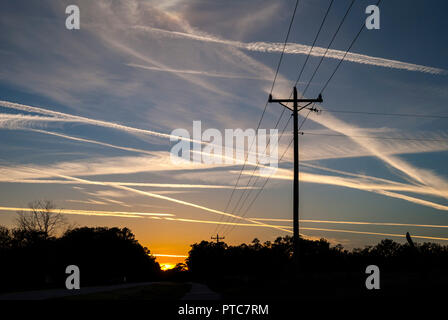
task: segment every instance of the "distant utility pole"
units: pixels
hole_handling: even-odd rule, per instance
[[[317,99],[298,99],[297,90],[296,86],[293,89],[293,99],[273,99],[271,94],[269,97],[269,103],[273,103],[275,102],[279,103],[286,108],[293,111],[294,129],[293,133],[294,135],[294,173],[293,196],[293,230],[294,260],[298,263],[299,241],[299,170],[299,160],[298,137],[298,112],[306,108],[313,103],[319,103],[324,102],[320,93]],[[290,103],[293,102],[293,109],[290,108],[283,103]],[[298,103],[302,102],[306,103],[305,105],[299,107]],[[317,112],[317,109],[313,108],[308,108],[308,110]]]
[[[219,237],[219,234],[216,234],[216,237],[211,237],[212,240],[216,240],[216,243],[219,243],[221,239],[222,240],[226,238],[224,237]]]

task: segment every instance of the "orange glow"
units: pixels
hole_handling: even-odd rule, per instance
[[[175,267],[175,264],[167,263],[163,264],[160,264],[161,270],[163,270],[163,271],[171,269]]]
[[[167,254],[153,254],[153,256],[158,257],[165,257],[180,258],[186,258],[189,257],[185,255],[181,255]]]
[[[165,254],[152,254],[152,256],[156,257],[156,262],[158,262],[162,270],[168,270],[173,268],[179,263],[185,263],[185,259],[189,256],[185,255]]]

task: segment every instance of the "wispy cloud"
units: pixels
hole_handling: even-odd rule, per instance
[[[56,211],[65,214],[77,215],[100,216],[115,217],[136,218],[149,217],[153,216],[162,217],[169,217],[175,215],[168,213],[161,213],[139,212],[117,211],[109,211],[87,210],[63,209],[59,209]],[[33,210],[29,208],[11,207],[0,206],[0,211],[23,211],[28,212]]]
[[[338,232],[347,233],[358,234],[371,235],[380,236],[405,238],[407,236],[403,234],[380,233],[376,232],[358,231],[353,230],[333,229],[317,228],[305,227],[300,228],[303,230],[323,231],[328,232]],[[435,240],[448,241],[448,238],[440,237],[436,237],[417,235],[413,235],[412,238]]]
[[[248,221],[261,226],[272,228],[284,231],[287,231],[282,228],[274,225],[268,224],[242,217],[238,216],[234,214],[211,208],[206,206],[196,204],[191,202],[185,201],[162,195],[151,192],[141,190],[121,185],[116,185],[105,182],[95,181],[78,178],[66,175],[53,172],[46,171],[46,174],[62,178],[69,180],[83,182],[87,184],[95,185],[108,186],[114,188],[131,192],[145,196],[149,197],[168,201],[191,207],[202,210],[207,212],[229,217],[243,220]],[[28,168],[29,170],[34,171],[40,171],[32,168]]]
[[[409,192],[427,195],[436,195],[446,198],[448,197],[448,185],[444,180],[428,170],[415,168],[404,161],[390,154],[388,148],[376,141],[368,143],[357,137],[361,131],[364,135],[366,131],[347,124],[333,117],[326,117],[323,121],[320,117],[318,122],[333,130],[346,134],[357,144],[369,153],[379,158],[392,167],[397,169],[416,182],[412,184],[402,184],[391,181],[379,181],[373,177],[355,177],[360,179],[303,173],[301,179],[306,182],[329,184],[369,191],[427,206],[440,210],[448,210],[446,206],[429,201],[401,194],[396,192]],[[118,146],[90,139],[80,138],[39,129],[31,129],[35,131],[77,141],[97,144],[122,150],[142,153],[151,155],[153,157],[125,157],[101,159],[96,167],[94,162],[90,161],[84,165],[80,162],[74,163],[59,163],[59,168],[53,168],[57,172],[75,176],[109,174],[114,173],[132,173],[148,171],[148,167],[153,171],[176,170],[206,168],[204,166],[186,161],[183,165],[172,166],[166,159],[170,154],[161,152],[156,153],[140,149]],[[80,121],[84,123],[110,127],[120,130],[128,130],[140,132],[140,129],[118,125],[111,123],[83,117],[79,117],[46,109],[10,103],[5,101],[0,101],[0,105],[18,110],[49,115],[48,117],[2,114],[2,119],[10,122],[4,127],[17,128],[27,127],[30,121]],[[9,177],[9,181],[23,181],[28,180],[33,181],[37,178],[47,178],[42,176],[28,175],[23,175],[24,171],[20,168],[8,167],[10,168],[2,168],[5,177]],[[145,133],[156,134],[166,139],[171,136],[144,129]],[[290,172],[282,176],[282,170],[274,177],[279,179],[283,178],[290,179]],[[349,173],[333,170],[337,174],[354,175]],[[124,168],[123,163],[129,164]]]
[[[231,74],[212,72],[207,71],[189,70],[182,69],[164,68],[150,66],[146,66],[142,65],[129,63],[128,66],[147,70],[164,72],[175,73],[180,73],[196,75],[211,77],[221,78],[236,79],[247,79],[258,80],[271,81],[271,79],[266,77],[265,78],[245,75]]]
[[[364,225],[387,226],[411,227],[435,228],[448,228],[448,225],[439,225],[417,224],[402,223],[382,222],[375,222],[347,221],[325,220],[320,220],[300,219],[299,222],[310,223],[335,224],[359,225]],[[268,218],[258,218],[252,217],[251,219],[260,221],[283,222],[291,222],[294,220],[290,219]]]
[[[53,111],[48,109],[24,105],[0,100],[0,106],[16,110],[35,113],[39,113],[47,115],[52,115],[51,117],[19,114],[0,113],[0,128],[14,130],[26,130],[54,136],[75,141],[90,143],[121,150],[153,155],[153,152],[143,149],[120,146],[103,142],[97,140],[71,136],[66,134],[35,128],[36,123],[38,127],[46,127],[47,123],[61,122],[64,123],[75,122],[84,124],[104,127],[135,134],[144,134],[172,140],[172,141],[181,140],[204,145],[215,145],[215,143],[168,134],[159,132],[120,125],[112,122],[104,121]],[[218,158],[224,163],[230,160],[237,163],[244,161],[235,157],[230,158],[223,155],[221,156],[214,154],[199,152],[209,157]],[[250,149],[249,155],[259,156],[260,153]],[[222,148],[224,153],[227,154],[227,146],[217,145]],[[235,155],[239,150],[236,145],[231,152]],[[258,165],[249,159],[247,163],[250,165]],[[192,150],[193,154],[198,151]],[[179,162],[184,162],[182,158]],[[246,152],[244,148],[242,151]]]
[[[371,180],[366,176],[359,178],[348,178],[346,177],[300,172],[300,180],[304,182],[328,185],[332,185],[371,192],[394,198],[397,198],[421,205],[444,211],[448,211],[448,206],[443,205],[438,203],[417,198],[394,192],[388,191],[390,190],[402,192],[410,192],[423,195],[437,195],[446,198],[448,195],[443,189],[436,192],[431,188],[409,184],[398,183],[393,181],[387,183],[385,179],[381,179],[379,183],[374,181],[378,179],[373,176]],[[293,180],[293,174],[291,170],[283,169],[279,169],[275,174],[269,175],[258,173],[254,173],[257,176],[274,179],[287,180]],[[241,174],[250,175],[254,172],[250,170],[244,170]]]
[[[112,184],[128,186],[139,187],[166,188],[185,189],[233,189],[235,186],[227,185],[201,184],[192,184],[170,183],[149,183],[117,181],[109,181],[108,183]],[[53,179],[17,179],[6,177],[2,177],[1,182],[17,183],[36,184],[56,184],[54,185],[63,184],[73,185],[84,184],[90,184],[85,182]],[[247,189],[252,187],[237,187],[237,189]]]
[[[180,139],[184,139],[184,138],[164,133],[162,133],[150,130],[136,128],[111,122],[98,120],[80,116],[73,115],[38,107],[36,107],[0,100],[0,106],[20,111],[25,111],[25,112],[41,114],[51,116],[41,119],[41,121],[77,122],[97,126],[115,129],[135,134],[142,134],[170,139],[171,138]],[[5,120],[15,119],[19,120],[22,119],[26,121],[37,121],[40,119],[36,116],[28,116],[19,114],[11,115],[2,114]]]
[[[418,168],[394,155],[388,154],[384,147],[384,143],[378,139],[370,139],[367,144],[365,139],[362,138],[363,134],[363,130],[357,126],[349,124],[330,115],[326,117],[320,117],[312,118],[312,120],[328,128],[329,129],[347,136],[351,140],[369,152],[373,156],[377,158],[406,177],[414,182],[425,186],[434,193],[438,194],[442,193],[448,196],[448,182],[443,178],[430,170]]]
[[[192,40],[232,46],[237,48],[255,52],[276,53],[282,52],[284,43],[258,42],[243,42],[224,39],[208,34],[196,34],[167,30],[145,26],[136,26],[133,28],[163,36],[173,38],[191,39]],[[428,73],[433,74],[439,74],[446,75],[447,71],[443,69],[420,65],[394,60],[353,53],[348,53],[345,58],[346,61],[389,68]],[[297,54],[306,55],[310,52],[311,56],[322,57],[325,53],[327,48],[319,47],[315,47],[310,51],[311,46],[295,43],[288,43],[285,49],[285,54]],[[345,51],[329,49],[325,57],[333,59],[340,59],[344,56]]]

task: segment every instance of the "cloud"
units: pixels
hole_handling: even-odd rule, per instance
[[[161,36],[173,38],[187,39],[230,46],[249,51],[268,53],[282,53],[284,43],[258,42],[243,42],[224,39],[210,35],[196,34],[167,30],[146,26],[134,26],[135,29],[153,33]],[[420,65],[394,60],[353,53],[348,52],[344,60],[356,63],[410,71],[444,75],[448,74],[446,70],[427,66]],[[285,50],[285,54],[295,54],[308,55],[311,46],[295,43],[287,43]],[[344,56],[345,51],[329,49],[325,57],[339,60]],[[326,48],[315,46],[310,53],[311,56],[321,57],[325,54]]]
[[[184,139],[180,137],[150,130],[141,129],[106,121],[97,120],[81,116],[77,116],[48,109],[36,107],[0,100],[0,106],[20,111],[47,115],[53,117],[44,117],[40,119],[38,116],[28,116],[20,114],[10,115],[2,114],[2,118],[6,120],[15,119],[19,121],[23,119],[25,123],[28,121],[35,121],[76,122],[103,127],[110,128],[135,134],[142,134],[164,138],[177,138]]]
[[[405,238],[407,236],[403,234],[380,233],[375,232],[359,231],[349,230],[335,229],[315,228],[305,227],[301,227],[301,230],[312,230],[317,231],[334,232],[351,233],[355,234],[374,235],[378,236],[395,237]],[[414,235],[411,237],[419,239],[426,239],[435,240],[448,241],[448,238],[439,237],[435,237],[418,235]]]
[[[435,191],[431,188],[409,184],[405,184],[392,181],[387,182],[388,180],[365,176],[357,178],[349,178],[345,177],[301,172],[299,178],[301,182],[315,183],[317,184],[332,185],[381,194],[390,197],[404,200],[421,205],[427,206],[439,210],[448,211],[448,206],[442,205],[434,202],[421,199],[390,191],[389,190],[404,192],[409,192],[424,195],[434,195],[446,198],[448,195],[444,190]],[[289,180],[293,180],[293,174],[291,170],[279,169],[276,173],[270,176],[271,179]],[[245,170],[241,173],[244,175],[250,175],[254,172],[250,170]],[[255,173],[255,176],[267,178],[270,175],[264,175],[259,173]],[[379,180],[382,182],[374,182]]]
[[[82,215],[97,216],[114,217],[137,218],[157,216],[158,217],[165,217],[174,216],[173,214],[167,213],[160,213],[138,212],[116,211],[109,211],[87,210],[63,209],[59,209],[56,211],[63,214]],[[0,211],[23,211],[28,212],[33,210],[29,208],[9,207],[0,206]]]
[[[122,211],[75,210],[73,209],[59,209],[58,212],[66,214],[109,217],[132,218],[149,218],[154,219],[190,223],[215,224],[249,227],[267,227],[272,228],[274,226],[261,223],[247,223],[229,222],[194,219],[180,218],[174,217],[174,214],[164,213],[132,212]],[[301,227],[301,230],[308,230],[319,231],[348,233],[372,235],[398,237],[405,237],[405,235],[397,234],[383,233],[360,231],[351,230],[333,229]],[[31,208],[9,207],[5,207],[1,206],[0,211],[31,211]],[[413,235],[413,238],[448,241],[448,238],[436,237],[417,235]],[[244,220],[254,221],[263,220],[276,220],[274,219],[263,219],[257,218],[249,219],[245,218]],[[276,226],[279,228],[292,228],[288,226]],[[330,223],[328,221],[318,221],[314,220],[314,222]],[[292,231],[287,229],[282,230],[288,233],[292,233]],[[333,221],[331,223],[351,223],[349,222],[341,222]],[[440,226],[443,227],[448,227],[448,226]]]
[[[181,200],[166,196],[157,194],[155,193],[132,188],[126,186],[113,184],[106,182],[95,181],[78,178],[63,174],[60,174],[53,172],[46,171],[45,174],[51,175],[73,181],[83,182],[87,184],[95,185],[108,186],[114,188],[131,192],[145,196],[149,197],[168,201],[199,209],[207,212],[229,217],[233,218],[240,219],[251,222],[258,225],[285,231],[283,228],[273,225],[266,224],[258,221],[254,221],[248,218],[240,217],[231,213],[226,212],[190,202]],[[42,171],[31,168],[28,168],[29,170],[34,171]]]
[[[371,222],[349,221],[323,220],[318,220],[300,219],[299,222],[310,223],[336,224],[360,225],[364,225],[387,226],[419,227],[428,228],[448,228],[448,225],[439,225],[417,224],[400,223],[382,222]],[[251,217],[251,219],[260,221],[281,222],[291,222],[294,220],[290,219],[268,218],[259,218]]]
[[[354,142],[365,149],[373,156],[379,159],[389,166],[415,183],[423,185],[434,193],[440,195],[441,193],[447,197],[448,195],[448,183],[446,180],[430,170],[417,168],[394,155],[388,154],[387,149],[382,141],[377,139],[369,139],[368,141],[362,137],[365,132],[360,128],[354,125],[349,124],[330,115],[326,117],[318,117],[310,119],[331,130],[345,135]],[[369,135],[373,138],[376,136]]]
[[[283,43],[255,42],[242,42],[219,38],[192,27],[182,17],[180,13],[157,10],[150,2],[130,1],[99,1],[83,2],[84,21],[80,38],[67,37],[67,30],[54,28],[53,20],[36,26],[14,15],[5,20],[5,26],[12,31],[0,37],[13,54],[8,55],[4,68],[0,72],[1,79],[28,92],[48,96],[59,101],[64,108],[74,108],[85,117],[0,100],[0,106],[31,114],[0,114],[0,127],[11,129],[26,129],[64,139],[103,146],[144,155],[136,157],[103,157],[31,166],[41,174],[18,165],[0,168],[3,181],[23,183],[92,184],[90,180],[56,180],[41,172],[46,170],[71,176],[99,174],[128,174],[151,171],[166,172],[177,169],[169,165],[168,153],[164,153],[118,145],[115,141],[111,143],[44,130],[48,126],[69,123],[77,123],[111,129],[141,137],[150,137],[159,142],[174,137],[159,128],[178,126],[199,116],[212,126],[217,123],[246,126],[247,120],[253,121],[253,109],[246,110],[246,106],[259,108],[259,82],[247,81],[248,85],[240,86],[239,74],[248,79],[265,79],[273,76],[273,70],[250,56],[255,52],[274,53],[282,51]],[[435,172],[413,166],[399,158],[398,154],[447,150],[447,143],[429,142],[419,143],[370,141],[348,138],[342,143],[328,143],[308,138],[301,142],[301,161],[337,158],[368,156],[377,157],[396,173],[408,180],[409,184],[328,169],[337,176],[308,174],[308,180],[373,192],[432,207],[439,204],[398,193],[409,192],[424,195],[435,194],[446,198],[447,182]],[[216,184],[158,184],[154,183],[112,182],[108,186],[178,188],[230,188],[222,184],[235,178],[222,166],[208,167],[216,171],[203,172],[204,166],[195,167],[185,163],[180,169],[189,171],[173,178],[216,179]],[[433,74],[446,74],[446,70],[349,52],[345,60],[356,63]],[[371,134],[365,130],[325,116],[315,122],[335,131],[345,134]],[[307,54],[311,47],[291,42],[286,48],[286,54]],[[255,16],[248,16],[242,23],[255,26],[252,19],[261,19],[275,11],[274,4]],[[276,94],[291,93],[281,74],[277,82]],[[340,59],[344,51],[331,50],[326,54],[329,59]],[[50,12],[63,12],[61,4],[52,4],[41,10],[51,8]],[[313,48],[311,56],[324,55],[324,48]],[[98,119],[114,116],[115,122],[93,119],[96,111]],[[140,123],[133,126],[122,125],[116,121]],[[143,130],[139,126],[153,128],[158,130]],[[263,82],[264,90],[270,90],[268,84]],[[25,22],[15,28],[17,20]],[[34,47],[37,51],[30,52],[29,47]],[[105,197],[106,201],[118,201]],[[136,68],[152,71],[142,72]]]
[[[221,167],[221,165],[206,164],[189,161],[185,161],[174,164],[171,161],[171,157],[169,152],[162,151],[152,152],[152,156],[137,156],[101,157],[70,161],[63,161],[52,164],[38,165],[16,165],[0,166],[1,177],[1,181],[6,182],[41,179],[46,179],[50,177],[47,173],[46,169],[51,170],[52,173],[76,176],[94,176],[103,175],[132,174],[146,172],[163,172],[189,170],[208,169]],[[155,186],[155,184],[142,183],[140,186]],[[192,184],[193,188],[196,185]]]
[[[188,189],[232,189],[235,187],[231,185],[199,184],[191,184],[169,183],[146,183],[136,182],[114,181],[108,181],[108,183],[112,184],[128,186],[141,187],[173,188]],[[16,183],[35,184],[74,184],[78,185],[79,184],[90,184],[77,181],[72,181],[52,179],[16,179],[13,177],[6,177],[2,179],[1,178],[0,182]],[[237,187],[237,189],[246,189],[246,187]]]
[[[418,169],[390,154],[394,150],[399,153],[400,149],[396,143],[393,148],[385,146],[376,141],[366,143],[356,135],[369,133],[368,130],[357,128],[333,117],[323,119],[319,118],[318,122],[333,130],[348,135],[351,140],[368,154],[372,154],[406,175],[417,183],[406,185],[384,180],[382,185],[376,178],[375,183],[371,183],[374,177],[356,176],[362,180],[323,175],[315,175],[303,172],[301,179],[308,182],[330,184],[374,192],[388,196],[435,208],[439,210],[446,210],[446,206],[413,197],[391,192],[392,191],[409,192],[427,195],[436,195],[446,198],[448,197],[448,183],[428,170]],[[151,155],[151,157],[122,157],[97,159],[96,161],[61,163],[52,168],[58,172],[76,176],[121,173],[132,173],[148,171],[158,171],[209,168],[214,167],[187,162],[173,166],[167,160],[169,153],[145,151],[145,150],[118,146],[89,139],[79,138],[44,130],[31,129],[35,131],[77,141],[97,144],[114,148]],[[79,117],[46,109],[10,103],[5,101],[0,101],[0,105],[22,111],[51,115],[51,117],[42,117],[31,115],[22,115],[0,114],[0,124],[7,128],[21,128],[25,126],[30,126],[32,122],[59,122],[79,121],[83,123],[99,125],[132,132],[141,130],[130,127],[125,127],[111,123],[83,117]],[[21,168],[8,167],[1,170],[9,177],[9,181],[21,181],[45,177],[37,177],[33,175],[25,175]],[[143,130],[152,134],[157,134],[166,138],[171,135],[162,134],[149,130]],[[414,143],[410,149],[401,148],[402,151],[413,149],[413,153],[419,152]],[[432,148],[443,149],[444,143],[439,143]],[[338,174],[353,175],[349,173],[328,169]],[[275,178],[282,178],[282,174],[277,174]]]
[[[24,105],[0,100],[0,106],[20,111],[52,115],[52,117],[45,117],[33,115],[15,114],[0,113],[0,128],[14,130],[27,130],[71,140],[90,143],[117,149],[146,154],[153,155],[153,152],[142,149],[133,148],[120,146],[91,139],[76,137],[65,134],[39,129],[34,129],[34,127],[46,127],[48,123],[67,123],[74,122],[114,129],[133,134],[142,134],[169,139],[172,141],[182,140],[203,145],[214,145],[214,143],[209,143],[205,141],[199,140],[148,130],[125,126],[111,122],[76,116],[70,114],[52,111],[52,110]],[[207,153],[199,152],[203,155],[217,159],[224,163],[229,160],[237,163],[243,161],[234,157],[238,153],[233,151],[239,150],[235,144],[232,154],[235,154],[233,158]],[[261,154],[251,149],[249,154],[256,156]],[[226,153],[226,145],[218,145],[223,149],[222,152]],[[248,165],[256,165],[249,158]],[[192,154],[198,151],[191,150]]]
[[[147,70],[164,72],[175,73],[179,73],[197,75],[211,77],[223,78],[234,79],[248,79],[257,80],[272,81],[272,79],[265,77],[266,78],[245,75],[231,74],[213,72],[193,70],[166,68],[147,66],[136,64],[128,63],[127,66],[144,69]]]

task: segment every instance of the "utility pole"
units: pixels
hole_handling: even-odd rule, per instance
[[[317,99],[298,99],[297,90],[296,86],[293,89],[293,99],[273,99],[271,94],[269,97],[269,103],[277,102],[289,110],[293,111],[294,128],[293,132],[294,138],[294,172],[293,195],[293,231],[294,259],[298,264],[299,240],[299,164],[298,125],[298,112],[306,108],[313,103],[320,103],[323,101],[320,93]],[[293,110],[283,103],[290,103],[293,102]],[[299,107],[298,103],[307,103],[303,106]],[[308,108],[308,110],[313,111],[318,111],[314,108]]]
[[[226,238],[224,237],[219,237],[219,234],[216,234],[216,237],[211,237],[212,240],[216,240],[217,244],[221,241],[219,240],[222,240]]]

